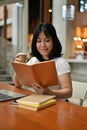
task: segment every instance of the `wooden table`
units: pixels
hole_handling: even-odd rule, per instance
[[[5,102],[1,102],[0,105],[0,130],[87,130],[87,108],[86,108],[72,104],[71,104],[67,102],[62,101],[58,101],[57,104],[47,108],[43,109],[39,111],[34,111],[21,108],[19,108],[9,103],[12,101],[7,101]],[[10,85],[6,84],[0,82],[0,89],[4,89],[3,88],[17,92],[24,94],[30,94],[30,92],[28,91],[23,90]]]

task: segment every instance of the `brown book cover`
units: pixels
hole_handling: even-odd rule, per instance
[[[32,82],[33,83],[35,82],[40,84],[45,87],[51,86],[58,85],[58,81],[56,69],[55,65],[55,61],[51,60],[49,61],[41,62],[29,65],[25,63],[12,62],[12,64],[13,68],[16,73],[18,79],[21,85],[28,86],[32,86]]]
[[[57,96],[53,95],[48,95],[36,94],[32,94],[30,95],[16,100],[16,102],[20,103],[24,105],[28,105],[32,104],[30,105],[35,104],[33,105],[37,104],[38,105],[43,103],[51,99],[53,99]]]

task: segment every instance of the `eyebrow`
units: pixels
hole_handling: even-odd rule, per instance
[[[50,39],[52,37],[46,37],[48,36],[44,37],[44,39]],[[37,39],[41,39],[39,36]]]

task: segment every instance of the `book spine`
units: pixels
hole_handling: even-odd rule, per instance
[[[18,104],[18,107],[21,108],[27,109],[30,110],[37,111],[45,108],[56,104],[56,101],[55,101],[53,102],[52,102],[48,104],[39,105],[38,107],[33,106],[29,106],[21,104]]]
[[[35,107],[31,107],[19,104],[17,105],[19,106],[17,107],[26,109],[30,110],[37,111],[37,108]]]
[[[22,104],[20,103],[17,105],[28,109],[39,110],[52,105],[56,104],[56,100],[54,99],[52,99],[52,100],[44,103],[40,105],[34,105],[36,104],[31,105],[27,104],[29,105]]]
[[[53,105],[56,104],[56,100],[47,104],[40,105],[37,110],[39,110]]]

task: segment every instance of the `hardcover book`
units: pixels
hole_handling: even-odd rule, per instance
[[[25,105],[33,105],[31,104],[35,105],[39,105],[45,102],[51,100],[49,99],[53,99],[57,96],[53,95],[48,95],[36,94],[32,94],[30,95],[16,100],[17,103]]]
[[[49,100],[41,104],[31,104],[33,105],[29,104],[31,105],[27,104],[29,105],[23,105],[25,104],[18,103],[18,107],[21,108],[27,109],[35,111],[48,107],[53,105],[56,104],[56,100],[54,99],[50,99],[52,100]]]
[[[49,87],[51,86],[58,85],[58,79],[55,65],[55,61],[53,60],[49,60],[51,61],[46,61],[33,64],[29,65],[25,63],[12,62],[12,65],[15,72],[17,76],[17,78],[19,81],[21,85],[27,86],[31,87],[33,82],[34,84],[35,82],[40,84],[41,85],[45,87]]]

